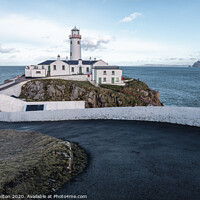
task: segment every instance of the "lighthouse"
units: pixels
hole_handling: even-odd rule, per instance
[[[71,31],[71,35],[69,36],[70,42],[70,60],[77,60],[81,59],[81,36],[79,32],[80,32],[79,29],[78,30],[75,26]]]

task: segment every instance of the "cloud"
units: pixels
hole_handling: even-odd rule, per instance
[[[4,48],[0,46],[0,53],[6,53],[4,54],[9,53],[11,53],[20,52],[14,48]]]
[[[104,48],[104,44],[108,44],[111,40],[111,37],[109,36],[103,36],[105,37],[97,38],[86,38],[83,40],[81,45],[83,49],[87,51],[90,50],[96,50]]]
[[[23,43],[27,45],[28,44],[33,44],[36,46],[40,45],[55,44],[62,43],[66,36],[66,31],[64,26],[60,26],[54,22],[45,19],[40,17],[36,18],[31,17],[27,17],[23,15],[16,14],[13,14],[9,15],[0,17],[0,28],[1,26],[0,33],[1,41],[8,42]]]
[[[128,22],[132,21],[133,20],[142,15],[142,13],[136,12],[135,12],[131,14],[127,17],[125,17],[121,20],[120,21],[121,23]]]

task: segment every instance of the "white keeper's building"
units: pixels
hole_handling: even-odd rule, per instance
[[[70,61],[67,56],[65,60],[61,60],[59,55],[57,56],[57,60],[47,60],[37,65],[26,66],[25,71],[25,77],[30,78],[42,78],[47,77],[64,76],[87,75],[89,80],[97,84],[119,84],[119,85],[123,84],[122,71],[118,66],[109,66],[105,61],[101,60],[81,60],[81,37],[79,29],[78,30],[76,27],[71,30],[71,35],[69,36],[70,42]]]

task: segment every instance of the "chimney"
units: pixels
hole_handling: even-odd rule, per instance
[[[66,56],[66,61],[68,61],[68,56]]]
[[[91,62],[91,58],[90,56],[90,60]]]
[[[57,58],[57,60],[60,60],[60,55],[58,55]]]
[[[93,59],[96,61],[96,58]]]

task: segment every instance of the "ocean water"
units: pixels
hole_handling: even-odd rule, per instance
[[[25,66],[0,66],[0,84],[4,83],[4,80],[17,77],[17,75],[21,75],[25,73]]]
[[[151,88],[159,92],[159,98],[162,103],[167,106],[177,106],[200,107],[200,68],[176,67],[122,67],[124,75],[135,79],[139,78],[139,80],[144,81]]]
[[[181,106],[196,107],[200,107],[200,68],[175,67],[121,67],[123,70],[123,74],[126,76],[144,81],[150,88],[159,91],[160,100],[164,105],[169,106]],[[16,66],[18,67],[12,66],[7,67],[3,66],[0,66],[0,84],[6,79],[15,77],[18,75],[24,74],[24,66]]]

